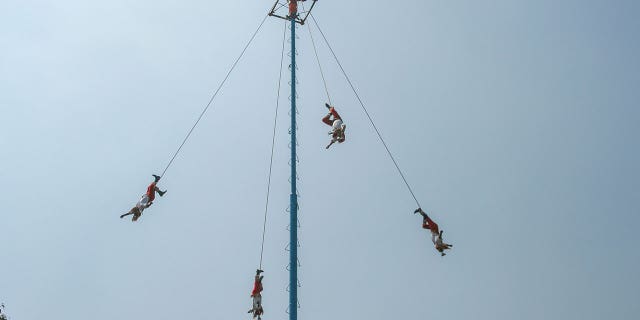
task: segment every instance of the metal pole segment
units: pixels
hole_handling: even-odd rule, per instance
[[[291,22],[291,116],[291,183],[290,206],[290,252],[289,299],[289,320],[297,320],[297,287],[298,289],[297,272],[298,262],[297,255],[297,233],[298,223],[297,214],[298,208],[296,184],[297,175],[296,170],[296,73],[296,64],[295,60],[296,56],[295,43],[296,15],[292,14],[290,18]]]

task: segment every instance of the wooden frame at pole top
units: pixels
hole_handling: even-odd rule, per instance
[[[276,0],[270,11],[268,15],[272,16],[286,20],[291,20],[291,17],[288,15],[284,16],[277,13],[278,10],[286,6],[286,4],[281,4],[282,0]],[[310,8],[304,13],[304,17],[299,16],[301,15],[296,15],[294,21],[303,26],[315,5],[318,0],[311,0],[312,3]],[[288,0],[287,3],[291,1],[307,1],[305,0]]]

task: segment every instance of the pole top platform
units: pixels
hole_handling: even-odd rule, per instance
[[[268,15],[272,16],[286,20],[290,20],[293,18],[296,23],[303,25],[314,7],[317,1],[318,0],[309,0],[311,2],[311,6],[306,10],[299,11],[298,2],[306,2],[307,0],[276,0],[271,10]]]

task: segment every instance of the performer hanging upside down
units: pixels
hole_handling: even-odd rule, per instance
[[[418,213],[423,217],[423,221],[422,228],[430,230],[432,237],[432,241],[437,251],[441,252],[441,256],[445,256],[444,250],[451,249],[452,245],[444,243],[442,237],[443,231],[439,230],[438,225],[432,220],[430,218],[420,207],[413,212]]]
[[[343,122],[340,116],[335,109],[335,108],[325,103],[325,106],[329,109],[329,113],[322,120],[323,122],[333,128],[328,134],[331,135],[331,139],[330,143],[326,147],[327,150],[334,142],[342,143],[346,140],[345,135],[346,126]]]
[[[251,293],[251,297],[253,298],[253,307],[247,313],[253,313],[253,317],[255,320],[256,316],[258,320],[261,320],[261,315],[264,313],[261,300],[261,293],[263,290],[262,282],[263,276],[259,275],[265,271],[258,269],[255,276],[254,281],[254,287]]]
[[[154,181],[148,186],[147,191],[141,198],[135,206],[128,212],[120,216],[121,219],[128,215],[133,215],[132,221],[137,221],[140,216],[141,216],[143,211],[147,208],[152,205],[152,204],[155,199],[155,195],[156,191],[161,197],[168,191],[161,191],[157,186],[161,176],[153,175]]]

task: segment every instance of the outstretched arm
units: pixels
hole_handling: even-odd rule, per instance
[[[335,140],[332,139],[330,143],[326,146],[326,149],[329,149],[330,146],[335,143]]]
[[[124,218],[126,216],[134,214],[130,211],[131,212],[128,212],[120,216],[120,218]]]

